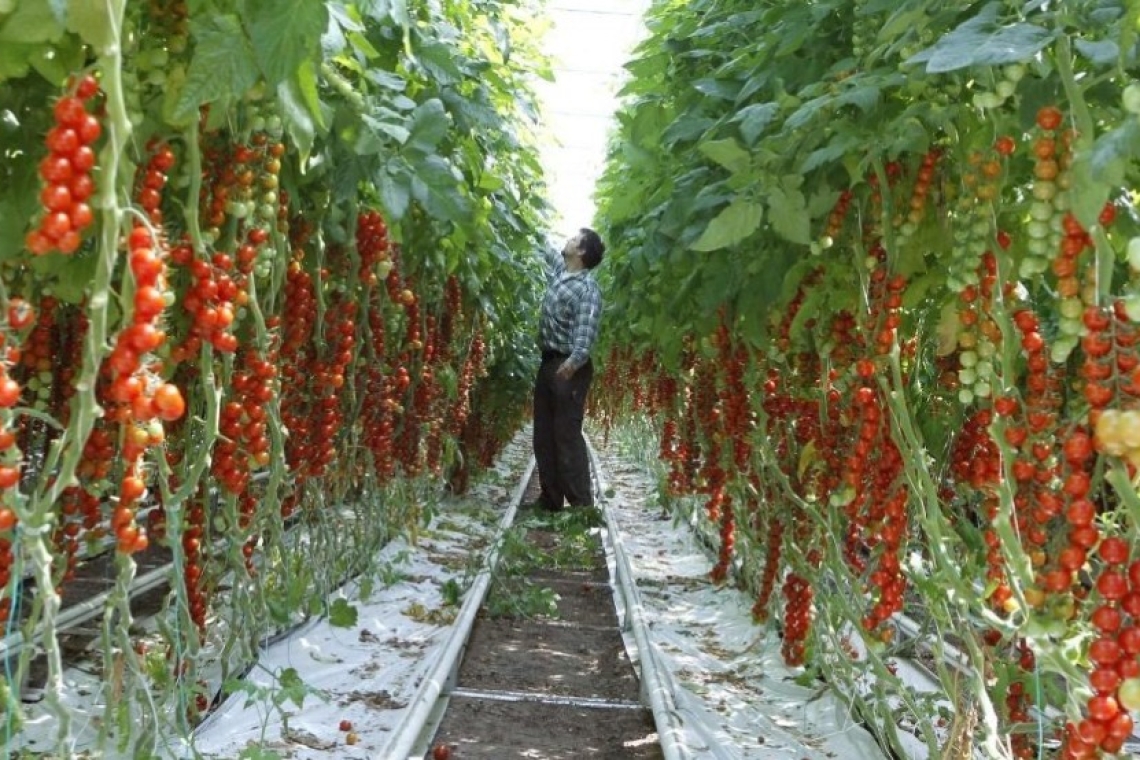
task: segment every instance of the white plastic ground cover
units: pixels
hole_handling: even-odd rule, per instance
[[[487,549],[530,454],[529,439],[521,434],[508,447],[493,470],[473,487],[470,497],[444,502],[415,547],[402,540],[387,545],[376,559],[376,567],[389,568],[403,579],[385,588],[378,578],[368,599],[361,598],[359,582],[349,582],[335,594],[356,608],[358,616],[354,627],[333,627],[327,619],[313,619],[267,647],[245,679],[248,689],[230,696],[197,728],[192,747],[178,737],[164,737],[158,752],[162,760],[185,760],[196,757],[221,759],[283,757],[299,760],[306,758],[377,758],[435,670],[441,650],[455,637],[454,626],[428,622],[443,606],[442,586],[449,578],[462,585],[468,561]],[[101,680],[88,662],[65,670],[62,700],[72,716],[73,753],[83,753],[96,734],[108,700]],[[21,748],[51,750],[57,728],[40,705],[28,705],[28,719],[19,738]],[[282,694],[278,678],[290,668],[303,695],[301,706],[286,699],[277,709],[270,700]],[[494,511],[477,520],[470,505],[491,506]],[[354,744],[349,744],[349,731],[341,731],[341,721],[351,722]],[[111,760],[121,757],[112,751],[102,756]],[[11,737],[2,745],[14,750]]]
[[[295,669],[301,683],[314,692],[300,707],[290,701],[283,706],[289,714],[287,722],[263,700],[249,700],[241,693],[230,696],[195,734],[194,748],[206,758],[234,758],[251,748],[270,750],[293,760],[340,758],[376,758],[386,755],[395,729],[405,727],[408,710],[424,700],[424,687],[438,681],[437,663],[456,634],[452,626],[424,622],[422,613],[442,608],[441,586],[450,578],[459,582],[474,539],[481,537],[485,545],[494,526],[478,522],[443,506],[415,548],[400,540],[385,547],[379,561],[402,556],[409,558],[399,568],[409,579],[373,593],[368,600],[360,599],[358,584],[352,581],[338,593],[358,609],[357,626],[337,629],[324,619],[267,648],[246,680],[256,687],[277,688],[275,675],[287,668]],[[520,436],[506,450],[488,483],[474,486],[468,501],[505,505],[529,454],[527,442]],[[343,720],[351,724],[351,732],[340,729]],[[452,526],[451,530],[439,529],[440,524]]]
[[[811,689],[795,683],[796,672],[783,664],[778,636],[751,620],[751,600],[734,589],[713,587],[708,578],[712,563],[692,535],[663,515],[655,502],[656,484],[614,454],[600,450],[601,468],[608,475],[606,506],[621,529],[621,540],[629,557],[647,624],[649,642],[682,724],[686,744],[693,757],[726,757],[755,760],[885,760],[886,756],[869,733],[853,718],[845,701],[827,689]]]

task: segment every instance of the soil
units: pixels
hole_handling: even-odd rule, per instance
[[[454,760],[526,758],[530,760],[659,760],[662,756],[651,712],[639,703],[639,682],[623,645],[600,541],[595,530],[586,553],[581,552],[581,532],[573,539],[548,516],[523,513],[517,519],[527,524],[526,541],[549,561],[527,570],[527,583],[557,594],[557,614],[530,618],[481,616],[476,622],[445,714],[432,745],[447,745]],[[538,494],[534,481],[523,498],[524,503]],[[564,541],[577,541],[569,555],[562,552]]]

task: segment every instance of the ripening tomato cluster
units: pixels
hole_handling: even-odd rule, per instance
[[[249,484],[252,471],[266,466],[270,460],[270,443],[267,431],[268,409],[277,392],[277,369],[272,355],[262,358],[253,347],[239,351],[236,366],[231,379],[229,394],[220,412],[219,429],[221,436],[214,446],[214,455],[211,465],[212,471],[222,488],[235,496],[245,492]]]
[[[481,325],[477,325],[473,334],[467,354],[462,366],[458,383],[456,406],[451,416],[451,421],[449,433],[454,436],[458,436],[466,424],[471,411],[471,402],[470,395],[476,380],[485,374],[484,364],[486,357],[486,348]]]
[[[1081,342],[1085,357],[1081,373],[1085,381],[1084,396],[1090,407],[1090,420],[1094,426],[1094,438],[1097,449],[1111,456],[1122,457],[1135,467],[1140,465],[1140,411],[1133,407],[1140,396],[1140,331],[1128,318],[1122,302],[1118,302],[1113,311],[1089,305],[1084,311],[1083,322],[1086,332]]]
[[[1075,725],[1069,725],[1061,757],[1074,759],[1096,757],[1098,751],[1118,753],[1135,726],[1130,711],[1140,709],[1140,560],[1131,560],[1130,545],[1123,537],[1112,536],[1102,539],[1096,552],[1104,564],[1094,585],[1099,600],[1090,617],[1097,636],[1088,647],[1088,658],[1093,668],[1088,679],[1095,693],[1087,702],[1087,717]]]
[[[204,551],[204,543],[207,533],[206,511],[202,502],[202,496],[191,503],[185,513],[181,540],[184,559],[183,572],[183,580],[187,595],[190,619],[197,626],[200,637],[204,639],[206,632],[207,612],[209,604],[209,589],[206,582],[205,571],[207,557]]]
[[[291,472],[298,473],[303,471],[311,454],[310,445],[315,434],[307,407],[309,381],[314,348],[312,344],[317,318],[317,303],[312,277],[302,264],[304,256],[303,245],[308,232],[302,225],[294,225],[291,229],[294,247],[293,259],[287,269],[284,291],[285,307],[282,312],[283,316],[281,354],[281,412],[283,425],[288,432],[285,450],[287,466]],[[287,517],[293,501],[288,500],[282,505]]]
[[[341,301],[334,301],[325,312],[324,337],[327,353],[325,358],[316,362],[313,381],[319,392],[317,396],[319,406],[314,423],[319,440],[310,465],[310,473],[317,478],[324,475],[336,456],[336,438],[345,420],[341,406],[342,391],[355,357],[357,303],[348,299]]]
[[[935,176],[936,166],[942,155],[942,151],[937,148],[932,148],[925,153],[919,167],[906,212],[905,220],[899,226],[902,234],[909,237],[924,219],[929,201],[930,189]]]
[[[18,524],[17,513],[10,507],[12,492],[19,487],[22,471],[21,452],[17,445],[17,436],[13,426],[12,408],[20,401],[22,388],[9,374],[10,365],[20,360],[21,353],[18,341],[35,319],[34,311],[23,299],[13,298],[8,301],[5,329],[0,334],[0,346],[5,354],[0,364],[0,623],[7,621],[11,613],[12,599],[7,589],[15,556],[12,551],[11,537]]]
[[[65,254],[74,253],[82,243],[82,232],[94,222],[94,214],[88,202],[96,187],[90,174],[97,161],[92,145],[103,133],[99,118],[87,111],[87,104],[99,94],[98,81],[92,75],[84,75],[72,84],[72,92],[60,98],[53,108],[55,124],[46,135],[45,142],[50,154],[40,162],[39,173],[44,183],[40,196],[42,215],[36,227],[27,234],[24,244],[33,254],[40,255],[55,251]]]
[[[135,508],[147,490],[141,459],[146,449],[160,444],[166,439],[161,421],[175,421],[183,416],[186,406],[178,386],[160,379],[161,362],[147,359],[165,343],[166,335],[161,323],[166,303],[166,270],[161,240],[155,239],[149,229],[138,224],[129,235],[129,267],[134,279],[134,308],[129,325],[118,334],[115,345],[105,364],[107,383],[105,391],[106,398],[115,405],[108,417],[121,424],[123,438],[121,454],[124,468],[119,491],[119,504],[113,513],[111,526],[117,537],[119,550],[128,554],[143,550],[149,545],[146,531],[135,523]]]
[[[233,331],[238,307],[248,303],[248,294],[241,282],[229,274],[235,268],[231,255],[218,251],[208,260],[196,257],[189,243],[181,243],[172,249],[170,256],[171,263],[188,271],[192,280],[180,301],[181,308],[191,319],[189,328],[181,344],[172,349],[171,358],[176,363],[187,361],[197,356],[204,341],[218,351],[232,354],[237,350],[239,342]]]
[[[788,573],[783,584],[783,593],[786,601],[782,645],[782,654],[786,663],[792,666],[804,665],[806,652],[806,640],[811,622],[813,591],[810,582],[805,578],[795,573]]]

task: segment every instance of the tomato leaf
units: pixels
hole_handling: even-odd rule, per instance
[[[436,218],[450,221],[460,224],[470,222],[470,202],[459,190],[461,180],[455,167],[446,159],[437,155],[432,155],[416,165],[411,187],[413,198],[422,203],[429,214]]]
[[[194,115],[201,104],[239,97],[257,82],[257,63],[253,49],[242,28],[240,20],[235,15],[209,15],[203,18],[195,17],[191,27],[196,46],[188,71],[186,83],[173,115],[177,118],[185,118]]]
[[[317,0],[245,0],[239,6],[239,12],[250,38],[258,65],[270,85],[275,85],[292,77],[304,61],[313,60],[319,51],[319,40],[329,23],[329,15],[324,3]]]
[[[28,227],[30,218],[28,209],[19,209],[14,195],[0,200],[0,262],[7,261],[23,255],[24,251],[23,242],[25,233]]]
[[[783,186],[771,189],[768,197],[770,208],[769,219],[773,229],[780,235],[791,242],[806,245],[810,243],[810,220],[808,216],[805,196],[798,189],[798,185],[785,179]]]
[[[67,29],[78,34],[86,42],[100,52],[106,49],[115,42],[115,37],[110,14],[104,4],[92,2],[88,0],[70,0],[67,4]]]
[[[410,179],[404,173],[397,174],[388,169],[379,172],[376,179],[381,201],[388,216],[393,220],[401,220],[407,212],[411,197]]]
[[[710,222],[701,235],[690,247],[692,250],[706,252],[732,246],[749,236],[759,227],[763,217],[763,206],[758,202],[744,196],[740,196],[726,207]]]
[[[25,76],[30,68],[30,61],[34,56],[41,55],[46,52],[45,47],[38,43],[24,44],[13,42],[6,42],[0,46],[0,82]]]
[[[748,146],[753,146],[758,138],[777,115],[779,111],[778,103],[768,103],[754,104],[741,109],[733,118],[733,122],[739,122],[741,134]]]
[[[8,44],[22,44],[57,41],[63,36],[64,28],[57,19],[50,6],[40,0],[30,2],[26,0],[17,4],[13,12],[0,25],[0,44],[0,50]]]
[[[391,148],[391,142],[381,138],[382,133],[401,145],[405,144],[409,140],[410,131],[404,124],[406,120],[402,119],[398,122],[381,119],[365,115],[362,120],[372,131],[362,133],[356,145],[356,151],[361,155],[379,153]]]
[[[708,117],[690,114],[686,114],[674,122],[665,130],[662,140],[664,144],[669,145],[692,140],[699,137],[716,124],[715,120]]]
[[[331,626],[350,628],[357,624],[358,616],[358,610],[344,598],[337,598],[330,607],[329,614],[329,622]]]
[[[413,112],[409,132],[408,142],[425,153],[433,151],[442,139],[446,135],[450,125],[450,119],[440,99],[432,98],[419,105]]]
[[[740,90],[740,83],[732,81],[705,78],[695,81],[692,86],[699,92],[704,95],[725,100],[734,100],[737,96]]]
[[[308,108],[296,78],[292,78],[278,83],[277,92],[282,116],[289,133],[301,154],[303,164],[314,144],[316,128],[312,112]]]
[[[1115,64],[1120,54],[1120,50],[1116,41],[1110,39],[1100,40],[1088,40],[1077,37],[1074,41],[1074,46],[1078,52],[1095,64],[1105,66]]]
[[[742,148],[734,138],[728,138],[700,143],[698,150],[703,154],[735,174],[748,169],[751,163],[751,154]]]
[[[1055,34],[1048,29],[1028,23],[1018,23],[1002,26],[996,22],[1002,3],[991,2],[975,15],[937,41],[934,45],[908,59],[906,63],[910,64],[926,62],[927,73],[943,73],[977,65],[992,65],[1025,61],[1039,52],[1055,38]]]

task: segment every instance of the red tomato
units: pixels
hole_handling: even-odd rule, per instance
[[[1063,119],[1063,115],[1059,109],[1054,106],[1046,106],[1039,109],[1036,118],[1037,125],[1044,130],[1056,130],[1061,124]]]

